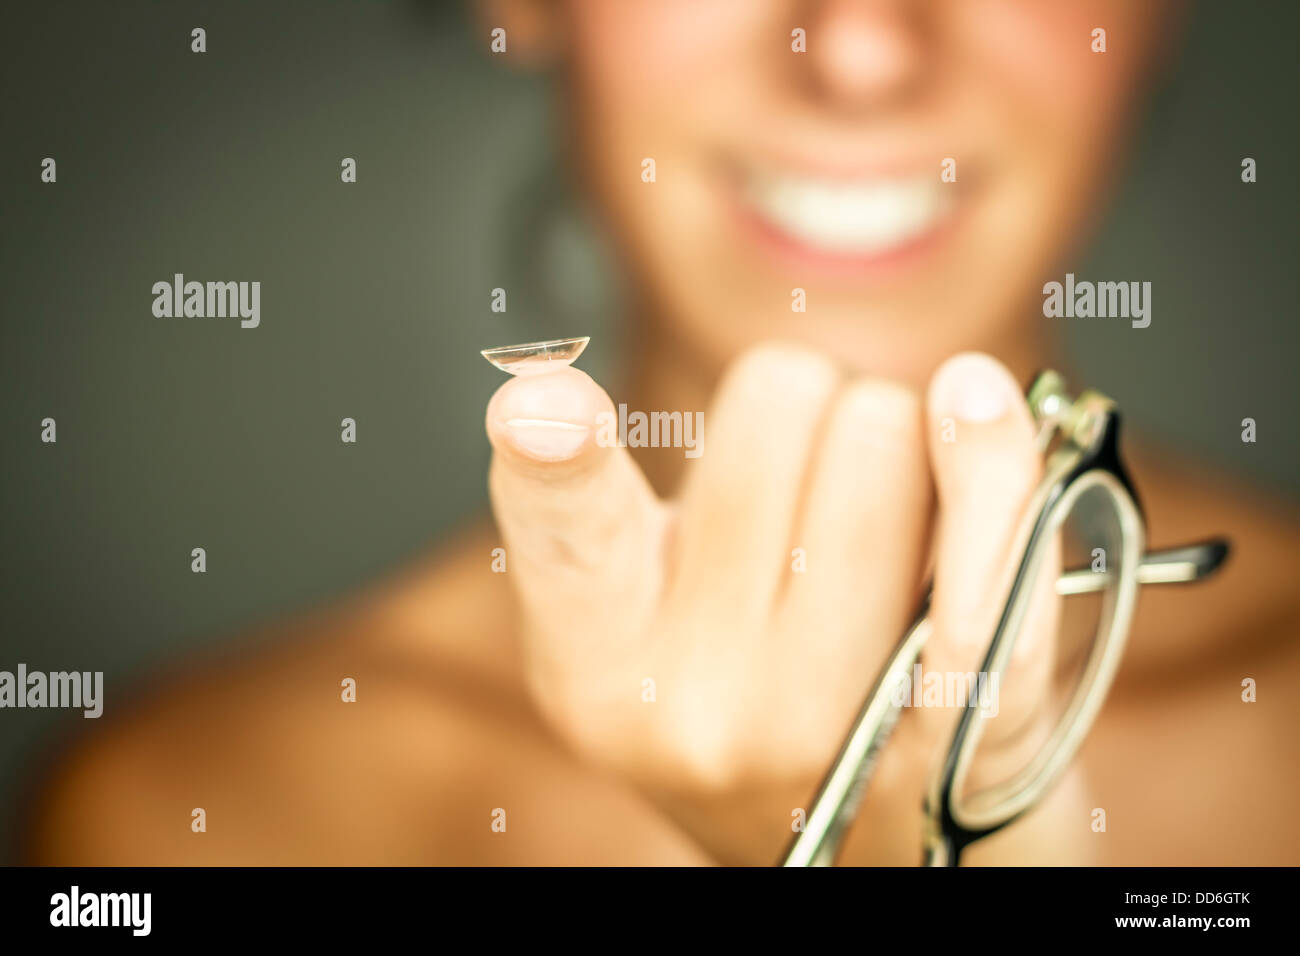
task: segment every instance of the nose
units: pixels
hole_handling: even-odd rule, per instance
[[[877,105],[906,92],[922,74],[924,51],[920,5],[912,0],[823,0],[810,5],[813,15],[807,31],[807,68],[820,95],[832,99],[841,107],[850,108]]]

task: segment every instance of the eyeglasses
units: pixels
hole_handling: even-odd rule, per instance
[[[1048,370],[1037,377],[1026,395],[1038,430],[1038,449],[1047,457],[1044,477],[1032,498],[1016,540],[1024,543],[1021,557],[981,666],[981,674],[1001,676],[1041,587],[1078,551],[1085,562],[1056,577],[1055,594],[1070,598],[1071,613],[1062,613],[1053,658],[1075,662],[1071,679],[1050,681],[1056,716],[1050,730],[1043,730],[1011,758],[990,756],[979,747],[987,721],[975,706],[964,706],[944,758],[934,771],[924,804],[923,866],[957,866],[964,848],[1012,823],[1043,799],[1069,765],[1097,715],[1115,675],[1131,625],[1139,585],[1195,582],[1219,569],[1230,549],[1223,538],[1145,555],[1145,523],[1133,486],[1120,460],[1117,445],[1119,417],[1113,401],[1091,390],[1072,400],[1060,375]],[[929,616],[931,590],[928,586],[913,624],[903,635],[868,695],[782,863],[787,866],[832,866],[854,819],[879,754],[905,706],[910,682],[932,628]],[[1075,643],[1077,654],[1067,654],[1067,643]]]

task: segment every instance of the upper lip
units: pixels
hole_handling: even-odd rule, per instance
[[[878,131],[863,135],[855,135],[841,131],[835,133],[804,131],[797,129],[785,129],[780,140],[766,139],[731,152],[732,157],[755,157],[740,161],[745,168],[759,168],[769,172],[812,178],[837,179],[901,178],[931,171],[938,177],[941,162],[948,157],[958,158],[965,165],[969,152],[954,144],[951,138],[900,130],[885,135]]]
[[[919,178],[933,176],[936,183],[940,181],[943,161],[953,153],[938,153],[918,160],[914,154],[886,159],[877,157],[870,161],[822,158],[816,161],[806,156],[776,155],[767,152],[756,158],[733,161],[730,165],[732,182],[743,187],[757,179],[772,181],[784,178],[792,180],[819,181],[826,186],[883,185],[893,182],[914,182]],[[980,178],[978,167],[972,162],[958,158],[959,174],[956,181],[944,185],[956,195],[968,195]]]

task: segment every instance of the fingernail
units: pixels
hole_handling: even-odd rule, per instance
[[[505,422],[512,443],[524,454],[543,461],[562,461],[574,457],[585,444],[589,430],[586,426],[556,420],[512,418]]]
[[[1019,396],[1006,371],[993,359],[985,355],[973,353],[960,356],[950,361],[942,368],[934,385],[932,402],[935,412],[940,415],[949,415],[966,423],[985,423],[995,421],[1007,413],[1012,399]]]

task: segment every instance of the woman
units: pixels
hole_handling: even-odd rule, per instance
[[[574,166],[634,285],[629,391],[616,400],[577,369],[508,380],[487,407],[495,529],[486,523],[385,587],[271,634],[273,647],[238,663],[192,669],[74,751],[51,780],[31,830],[30,857],[48,863],[769,863],[779,857],[868,686],[911,615],[928,568],[936,580],[925,666],[941,673],[974,671],[999,609],[1020,515],[1043,469],[1021,389],[1034,369],[1056,363],[1043,285],[1067,274],[1176,12],[1168,3],[1045,4],[1029,0],[906,4],[853,0],[798,4],[725,0],[497,0],[480,6],[484,27],[505,29],[507,58],[562,72]],[[972,863],[1296,863],[1300,838],[1291,811],[1300,706],[1275,691],[1300,677],[1289,556],[1299,532],[1276,508],[1230,494],[1203,469],[1127,444],[1155,548],[1225,532],[1237,546],[1230,566],[1205,585],[1143,593],[1122,673],[1081,754],[1040,808],[970,851]],[[848,862],[913,864],[919,858],[922,792],[952,724],[951,709],[907,711],[883,755],[843,858]],[[1038,724],[1057,603],[1046,594],[1006,679],[1004,739]],[[705,412],[702,452],[610,446],[596,426],[618,404],[642,411]],[[1264,689],[1254,704],[1242,699],[1244,678]]]

